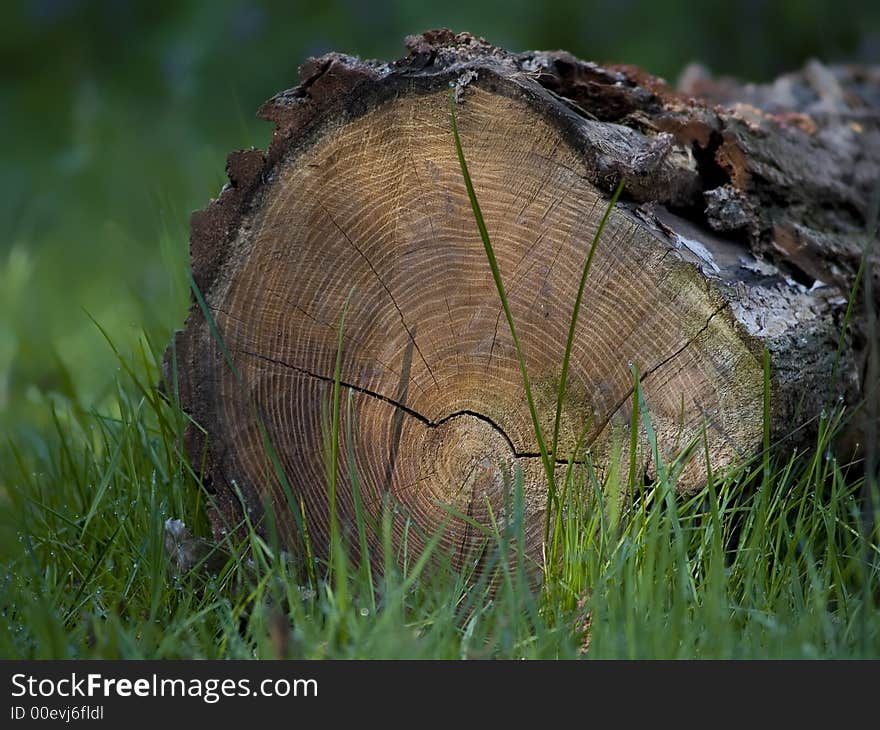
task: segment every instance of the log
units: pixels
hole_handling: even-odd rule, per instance
[[[591,459],[602,476],[618,458],[626,465],[636,367],[663,459],[672,461],[689,444],[706,438],[713,468],[720,471],[757,453],[763,442],[764,348],[770,359],[772,436],[794,445],[808,441],[820,410],[830,402],[854,404],[860,396],[864,334],[857,320],[847,333],[835,368],[843,317],[863,252],[880,163],[880,70],[810,65],[767,86],[744,85],[690,70],[680,91],[634,67],[601,67],[561,52],[508,53],[472,36],[440,30],[405,39],[409,56],[389,65],[334,53],[303,63],[299,87],[275,95],[258,113],[276,126],[269,149],[233,152],[227,162],[228,183],[215,201],[191,218],[192,275],[197,291],[185,326],[167,352],[165,371],[194,422],[184,435],[187,451],[211,494],[210,515],[217,538],[250,522],[294,550],[301,536],[295,513],[301,505],[314,552],[327,556],[331,520],[327,484],[328,413],[338,349],[341,356],[341,454],[336,498],[340,525],[352,535],[358,495],[370,525],[391,509],[394,546],[413,557],[445,521],[441,545],[462,567],[484,538],[474,524],[509,520],[511,473],[523,474],[526,549],[540,555],[548,489],[512,341],[473,216],[452,138],[449,98],[451,86],[462,143],[508,294],[544,433],[552,433],[561,361],[584,260],[611,193],[622,180],[624,191],[595,250],[572,352],[555,464]],[[701,447],[677,475],[677,489],[688,494],[706,481]],[[637,458],[641,477],[653,479],[656,467],[641,426]],[[347,301],[341,349],[336,346]]]

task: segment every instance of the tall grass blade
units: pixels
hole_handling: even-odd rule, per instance
[[[565,395],[570,358],[586,283],[589,274],[596,249],[610,215],[622,192],[624,184],[622,179],[618,184],[605,210],[588,251],[582,271],[570,321],[563,358],[558,387],[551,451],[554,459],[558,459],[557,452],[562,412]]]
[[[509,328],[516,352],[533,428],[549,488],[548,502],[552,504],[556,502],[556,485],[554,465],[547,448],[534,400],[526,367],[523,353],[517,333],[500,270],[475,191],[465,158],[459,133],[455,108],[454,92],[450,90],[449,98],[450,114],[453,134],[457,155],[473,213],[491,270],[493,278]]]

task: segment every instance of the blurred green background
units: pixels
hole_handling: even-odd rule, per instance
[[[470,31],[511,49],[564,48],[587,59],[634,63],[673,80],[687,62],[698,59],[715,71],[763,81],[810,58],[880,62],[880,3],[873,0],[695,3],[678,0],[620,0],[616,2],[508,0],[473,0],[458,7],[400,0],[300,2],[221,0],[216,2],[105,0],[6,0],[0,18],[0,223],[0,431],[20,439],[39,432],[51,416],[46,399],[78,397],[85,404],[97,405],[112,392],[117,362],[90,316],[100,323],[121,352],[129,352],[143,331],[160,347],[181,323],[186,309],[187,224],[190,211],[203,206],[222,186],[225,155],[230,149],[266,144],[271,129],[253,116],[261,101],[296,82],[296,67],[308,56],[334,49],[370,57],[396,58],[403,53],[402,36],[437,26]]]

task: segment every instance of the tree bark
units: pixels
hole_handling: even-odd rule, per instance
[[[475,525],[510,519],[509,476],[519,467],[523,474],[526,550],[540,557],[547,489],[511,338],[466,194],[451,131],[448,97],[452,86],[462,142],[508,294],[545,435],[552,433],[560,368],[572,309],[587,251],[612,191],[621,179],[625,189],[596,248],[573,346],[556,465],[591,458],[602,475],[620,464],[626,469],[636,367],[663,459],[672,460],[705,435],[713,468],[720,471],[757,453],[763,438],[764,349],[769,352],[772,438],[804,443],[827,403],[857,403],[864,332],[856,320],[837,351],[846,307],[865,246],[880,167],[880,70],[808,66],[767,86],[745,86],[690,69],[679,92],[635,67],[598,67],[562,52],[509,54],[467,34],[435,31],[407,39],[409,57],[388,65],[333,53],[302,65],[300,85],[269,100],[259,114],[276,125],[269,149],[234,152],[228,159],[229,185],[191,221],[192,276],[214,322],[207,320],[197,298],[166,359],[166,376],[195,422],[186,432],[186,449],[212,494],[211,517],[218,536],[251,521],[292,549],[299,539],[295,511],[302,507],[314,551],[326,556],[330,529],[327,464],[329,415],[342,313],[347,304],[341,347],[342,420],[337,502],[341,526],[351,531],[359,507],[372,525],[389,508],[394,545],[412,557],[445,521],[442,543],[463,566],[483,538]],[[699,447],[677,477],[678,490],[687,493],[705,482],[706,465]],[[642,426],[636,456],[642,478],[656,471]]]

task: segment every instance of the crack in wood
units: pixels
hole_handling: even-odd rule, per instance
[[[397,311],[403,326],[425,366],[434,381],[435,385],[439,387],[437,380],[427,361],[418,345],[412,332],[406,322],[403,312],[392,293],[370,260],[344,230],[338,223],[326,207],[319,202],[319,205],[332,223],[345,239],[365,261],[379,283],[388,295],[392,303]]]
[[[726,303],[719,306],[707,319],[704,325],[680,347],[660,362],[649,369],[639,376],[641,383],[644,383],[652,374],[677,357],[688,347],[702,334],[707,330],[713,318],[721,312],[729,307]],[[635,389],[634,384],[628,390],[608,412],[608,414],[600,424],[594,436],[587,441],[587,447],[591,446],[597,440],[608,424],[613,416],[632,396]]]
[[[520,459],[541,457],[540,452],[527,452],[518,450],[507,433],[492,419],[484,414],[470,409],[464,409],[456,411],[436,420],[430,419],[414,409],[390,397],[355,384],[340,380],[340,386],[384,402],[405,413],[430,428],[437,428],[454,418],[461,416],[471,416],[489,425],[503,437],[515,458]],[[280,359],[274,358],[242,348],[237,348],[232,351],[238,353],[284,367],[317,380],[331,384],[335,382],[334,378],[322,375]],[[568,465],[569,459],[553,459],[557,465]],[[585,464],[584,460],[575,459],[571,463],[578,464]]]

